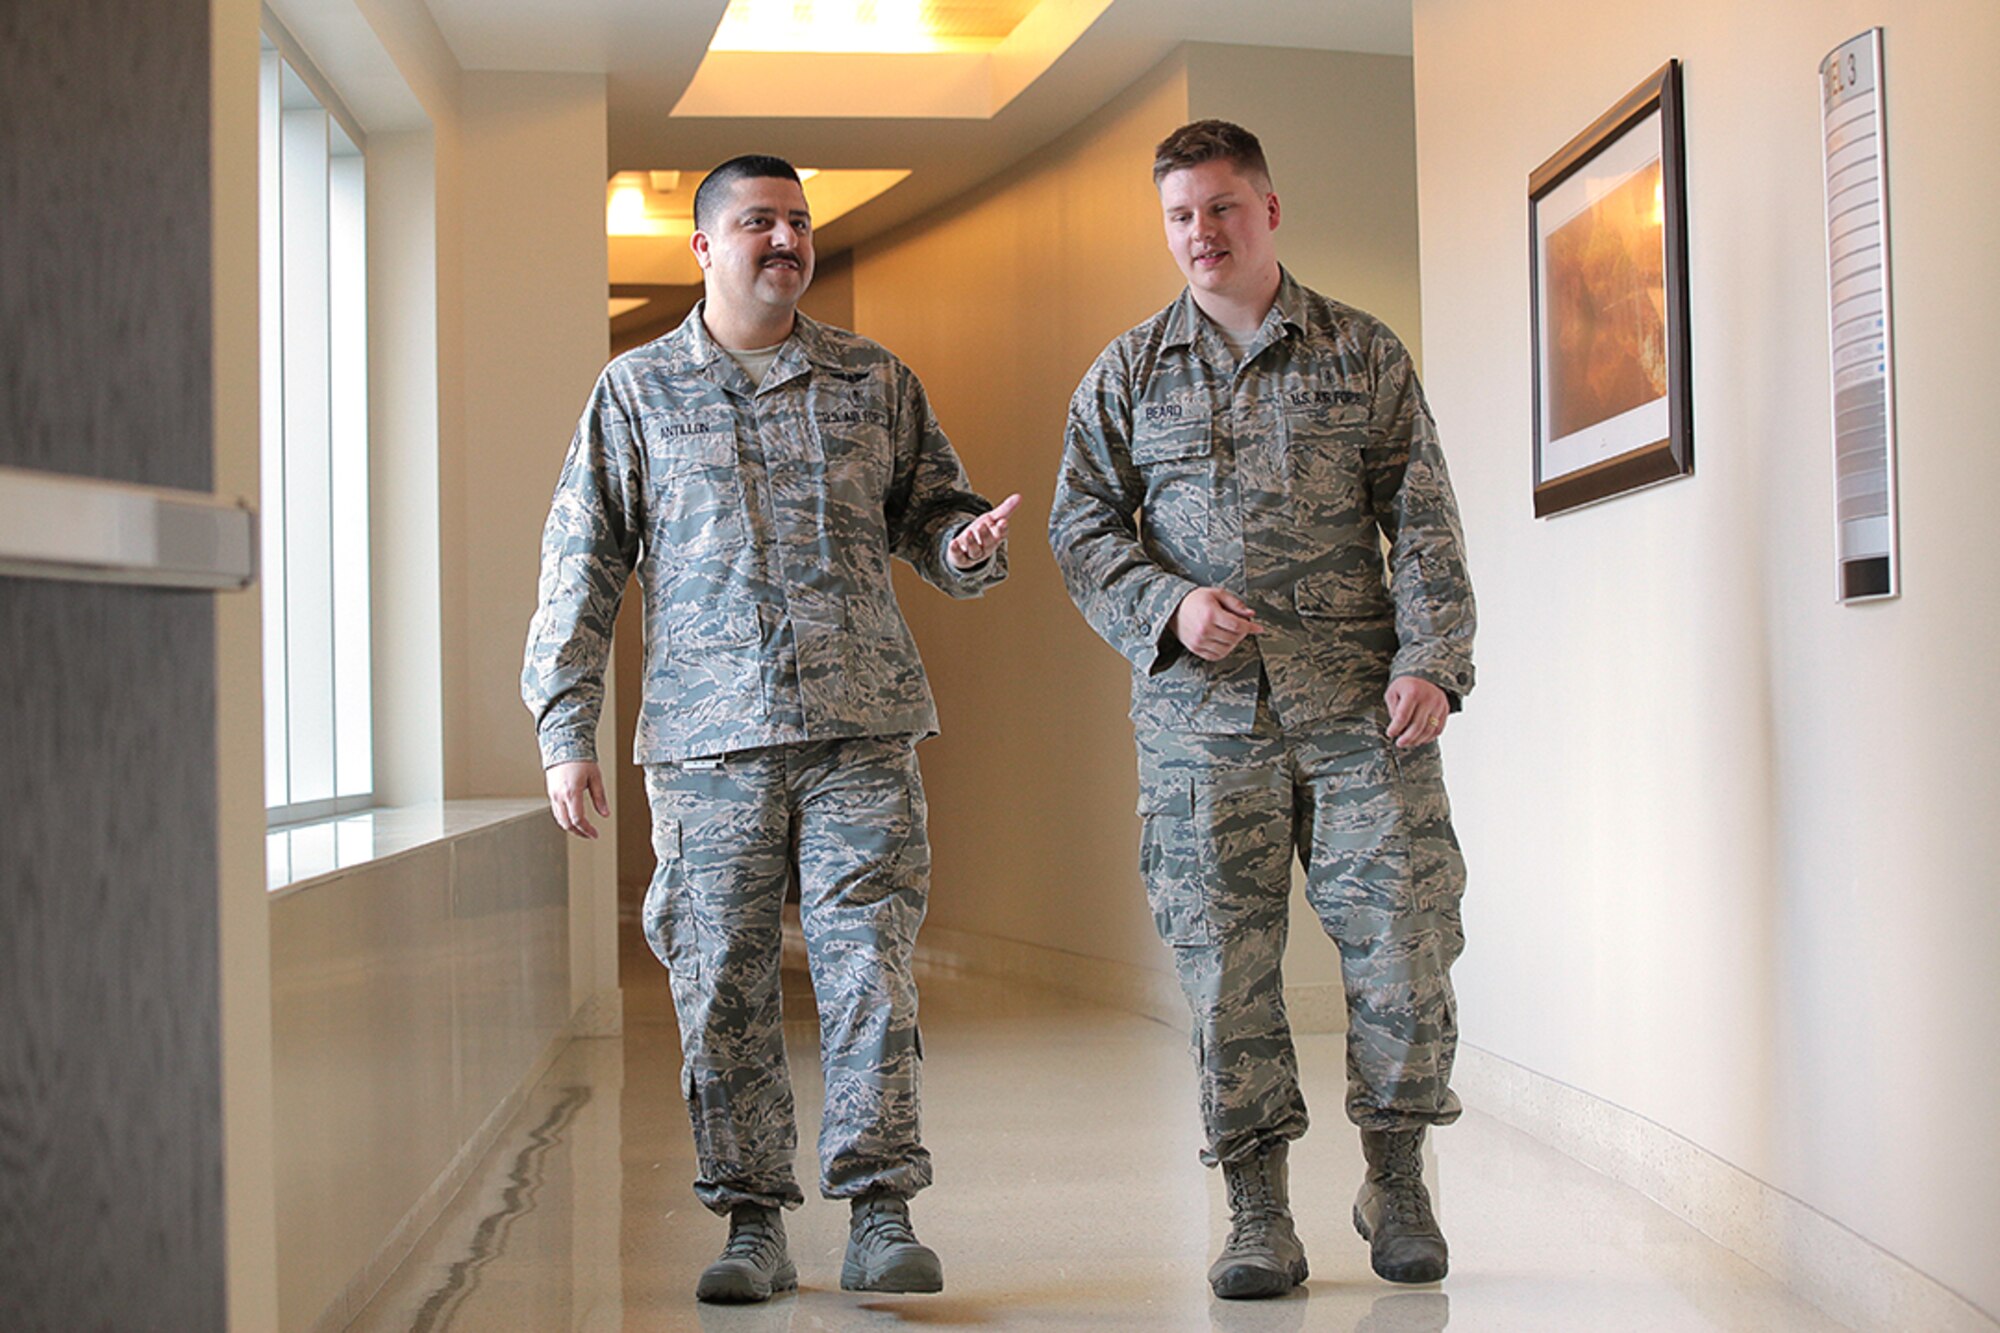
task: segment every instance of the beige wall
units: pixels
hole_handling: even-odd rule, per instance
[[[852,252],[844,252],[837,256],[817,258],[814,279],[799,305],[810,318],[842,328],[852,329],[854,321],[854,268]]]
[[[447,676],[446,785],[453,797],[539,793],[541,768],[529,716],[518,698],[521,654],[535,603],[540,534],[565,449],[608,350],[604,271],[605,91],[601,76],[467,72],[462,79],[462,164],[467,187],[461,224],[465,363],[462,490],[446,502],[457,509],[458,541],[446,545],[447,582],[462,581],[463,599],[446,610],[447,636],[459,637],[463,650]]]
[[[1109,339],[1159,310],[1183,285],[1165,248],[1149,164],[1158,139],[1193,116],[1240,116],[1266,140],[1285,209],[1279,251],[1305,277],[1414,327],[1417,302],[1407,60],[1193,45],[1185,48],[1061,139],[961,200],[858,250],[853,283],[856,328],[891,347],[917,371],[978,486],[993,499],[1021,490],[1008,583],[979,601],[952,604],[899,569],[899,590],[937,691],[944,734],[922,747],[936,860],[930,922],[942,928],[1030,944],[1157,973],[1169,970],[1136,877],[1136,786],[1125,663],[1089,631],[1064,592],[1044,535],[1069,394]],[[1306,917],[1287,980],[1327,986],[1335,975],[1332,951]],[[1369,127],[1338,145],[1326,126],[1352,123]],[[1401,131],[1382,130],[1401,107]]]
[[[463,434],[444,511],[444,637],[457,647],[445,659],[445,784],[450,797],[540,795],[544,782],[531,719],[519,700],[519,679],[527,626],[535,607],[541,528],[577,417],[608,355],[602,189],[607,178],[605,81],[597,75],[465,72],[460,79],[460,262],[462,266]],[[615,932],[619,790],[615,765],[606,765],[606,784],[613,811],[605,838],[571,841],[571,874],[590,889],[574,895],[570,937],[573,1001],[596,1004],[595,1028],[614,1021],[617,962]],[[599,745],[609,754],[616,716],[615,664],[609,668]]]
[[[2000,1055],[1990,1021],[1999,1006],[1995,736],[2000,718],[1988,681],[2000,647],[1988,502],[2000,479],[1982,387],[2000,331],[2000,264],[1990,237],[2000,183],[1974,145],[2000,121],[2000,94],[1979,56],[2000,40],[2000,10],[1987,1],[1866,4],[1853,0],[1607,6],[1574,0],[1416,0],[1415,45],[1428,382],[1463,504],[1481,613],[1478,689],[1445,748],[1473,879],[1459,983],[1465,1039],[1656,1121],[1840,1222],[1991,1311],[1999,1311]],[[1671,55],[1686,61],[1696,477],[1544,523],[1531,519],[1526,177],[1532,169]],[[1826,51],[1875,22],[1886,26],[1905,592],[1898,601],[1846,610],[1832,602],[1831,450],[1816,68]]]
[[[369,399],[371,438],[379,443],[370,458],[371,603],[375,796],[382,805],[401,805],[440,800],[444,796],[440,515],[440,447],[438,307],[437,136],[427,128],[371,134],[366,155],[370,292]]]

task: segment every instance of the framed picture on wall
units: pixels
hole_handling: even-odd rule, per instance
[[[1537,517],[1546,517],[1693,472],[1681,83],[1679,61],[1669,61],[1531,174],[1529,186],[1534,392],[1534,506]]]

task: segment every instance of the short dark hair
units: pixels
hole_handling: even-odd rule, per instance
[[[1214,160],[1231,162],[1244,176],[1260,179],[1268,190],[1271,176],[1260,142],[1254,134],[1237,124],[1219,119],[1204,119],[1184,125],[1162,140],[1155,150],[1153,177],[1156,187],[1169,173]]]
[[[697,189],[694,204],[694,219],[697,230],[707,230],[719,210],[724,206],[735,183],[741,180],[756,178],[778,178],[800,183],[800,178],[795,168],[786,160],[772,155],[750,154],[732,158],[714,168],[706,175]]]

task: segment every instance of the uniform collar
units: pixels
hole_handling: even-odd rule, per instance
[[[785,341],[765,380],[766,388],[782,383],[803,372],[808,365],[823,368],[838,366],[839,358],[828,338],[825,327],[802,312],[796,312],[793,331]],[[727,376],[733,371],[740,373],[740,367],[708,331],[703,319],[706,297],[699,300],[673,336],[688,364]]]
[[[796,343],[805,360],[813,366],[820,368],[836,368],[841,365],[840,354],[834,347],[824,325],[800,312],[795,315],[795,326],[790,341]]]
[[[1307,317],[1305,291],[1281,264],[1279,288],[1272,307],[1251,344],[1256,347],[1278,340],[1289,331],[1301,335],[1307,331]],[[1168,309],[1162,348],[1194,347],[1206,320],[1193,297],[1191,288],[1184,288],[1180,296]]]

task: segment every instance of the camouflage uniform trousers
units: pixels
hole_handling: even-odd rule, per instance
[[[1349,1022],[1346,1047],[1348,1117],[1364,1130],[1399,1130],[1452,1122],[1462,1109],[1449,1087],[1457,1024],[1448,970],[1464,948],[1460,912],[1465,867],[1452,829],[1436,744],[1398,751],[1382,734],[1387,717],[1344,719],[1286,735],[1264,698],[1249,735],[1211,735],[1144,727],[1137,731],[1143,821],[1141,867],[1151,907],[1192,1014],[1207,1164],[1237,1160],[1305,1132],[1308,1120],[1284,1006],[1281,964],[1286,945],[1293,850],[1307,870],[1307,898],[1339,951]]]
[[[926,908],[930,862],[925,799],[911,739],[853,738],[770,747],[645,768],[658,864],[642,910],[648,942],[668,968],[683,1047],[682,1085],[691,1118],[699,1170],[695,1194],[718,1214],[741,1202],[794,1207],[804,1201],[792,1168],[798,1142],[780,1010],[781,914],[788,884],[796,877],[819,1017],[825,1097],[819,1143],[822,1193],[831,1199],[884,1191],[910,1196],[931,1182],[931,1163],[918,1132],[921,1050],[911,956]]]

